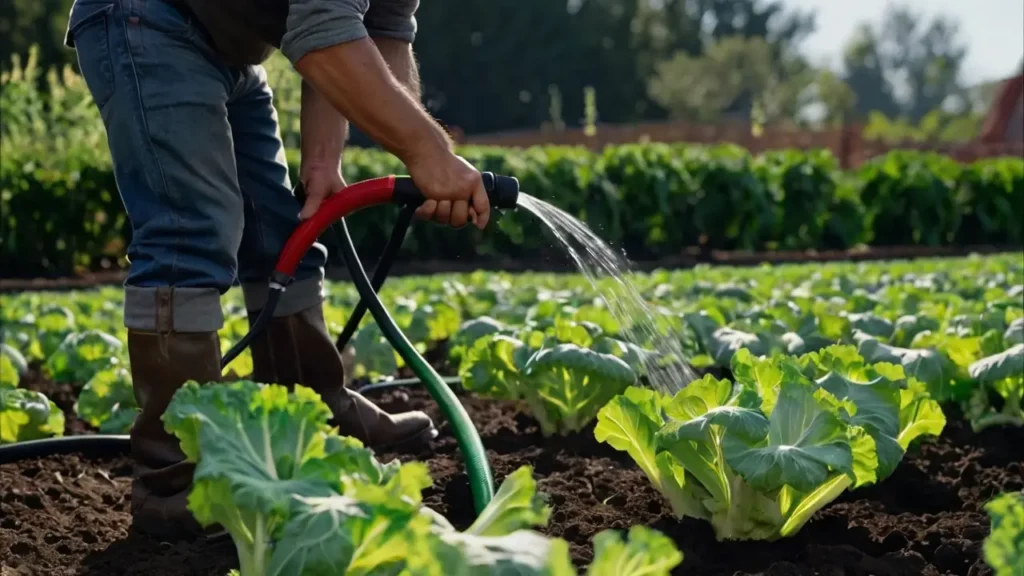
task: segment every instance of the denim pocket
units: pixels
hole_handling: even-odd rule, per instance
[[[76,3],[70,17],[67,36],[69,44],[73,45],[76,51],[81,74],[97,106],[101,109],[106,105],[114,94],[115,78],[110,47],[110,30],[111,16],[115,7],[114,3],[94,4],[86,4]]]

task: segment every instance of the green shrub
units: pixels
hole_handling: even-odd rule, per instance
[[[1019,214],[1024,213],[1024,160],[1013,158],[990,159],[963,166],[943,156],[897,150],[851,173],[840,172],[828,151],[778,151],[755,157],[734,146],[701,147],[649,144],[612,147],[599,153],[574,148],[540,147],[522,150],[469,147],[460,152],[478,167],[519,177],[523,191],[546,200],[579,217],[607,241],[636,260],[671,256],[688,246],[730,250],[801,249],[846,249],[863,242],[878,246],[983,244],[1018,245],[1024,240]],[[60,157],[37,158],[32,151],[5,153],[0,161],[0,206],[4,215],[0,266],[11,276],[64,274],[78,270],[124,266],[123,253],[132,233],[118,196],[108,157],[81,146]],[[459,231],[428,224],[415,225],[400,254],[403,259],[469,261],[488,257],[543,258],[559,252],[537,221],[525,215],[509,214],[498,224],[504,233],[482,233],[468,227]],[[388,236],[397,213],[392,207],[372,208],[348,220],[350,231],[368,258],[374,258]],[[348,149],[343,172],[348,183],[405,170],[395,156],[376,150]],[[297,175],[298,157],[293,150],[288,156],[293,179]]]
[[[1024,201],[1024,163],[1016,159],[984,159],[965,167],[960,176],[958,202],[964,209],[960,226],[956,236],[957,243],[969,244],[992,243],[1010,243],[1019,245],[1024,242]]]
[[[601,237],[636,260],[675,256],[686,247],[700,246],[703,250],[844,249],[863,243],[878,245],[1022,244],[1024,238],[1024,158],[985,159],[965,166],[939,154],[899,150],[880,157],[853,171],[841,171],[829,150],[778,150],[755,156],[735,145],[702,146],[654,143],[613,146],[597,153],[580,147],[539,146],[527,149],[464,147],[459,152],[480,169],[518,176],[523,191],[553,203],[587,223]],[[123,266],[131,231],[116,188],[102,124],[81,79],[66,68],[61,76],[51,70],[42,83],[32,55],[24,66],[15,58],[13,70],[3,76],[0,102],[0,266],[6,277],[52,275]],[[414,226],[401,251],[402,259],[471,261],[488,258],[542,259],[561,253],[535,218],[511,213],[499,221],[500,233],[426,225]],[[398,211],[380,206],[348,219],[349,229],[367,260],[376,257],[387,239]],[[406,171],[396,157],[378,150],[350,149],[345,152],[344,175],[348,183]],[[293,182],[297,178],[298,151],[290,148],[287,155]]]
[[[870,244],[883,246],[906,245],[919,245],[937,246],[951,243],[960,224],[963,208],[957,201],[957,186],[962,167],[952,159],[935,153],[897,150],[869,162],[862,167],[858,175],[861,182],[861,200],[867,210],[867,224]]]

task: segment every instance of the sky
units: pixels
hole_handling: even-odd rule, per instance
[[[963,80],[969,85],[1003,78],[1015,74],[1024,54],[1024,0],[901,0],[906,4],[928,16],[943,14],[953,18],[960,24],[960,37],[968,49],[963,69]],[[803,43],[804,52],[815,62],[824,61],[839,66],[842,47],[850,38],[859,23],[866,20],[878,24],[889,0],[782,0],[787,5],[804,10],[811,9],[817,11],[817,31]]]

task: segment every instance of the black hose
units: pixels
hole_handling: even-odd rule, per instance
[[[373,391],[422,384],[422,380],[418,378],[409,378],[407,379],[399,379],[380,382],[366,385],[355,390],[361,394]],[[460,377],[443,377],[442,380],[449,385],[459,385],[462,381]]]
[[[92,458],[126,456],[130,453],[130,440],[128,435],[76,435],[19,442],[0,446],[0,465],[14,462],[19,460],[80,452]]]
[[[400,211],[390,237],[376,265],[371,282],[374,292],[379,292],[387,277],[391,267],[400,249],[415,213],[416,207],[406,206]],[[350,315],[341,333],[336,340],[336,349],[342,351],[356,331],[367,310],[367,305],[365,299],[360,298]],[[340,248],[343,243],[341,233],[333,223],[330,227],[334,235],[336,247]]]
[[[91,458],[126,456],[130,455],[130,435],[110,435],[96,434],[94,435],[77,435],[18,442],[0,446],[0,464],[6,464],[26,459],[46,457],[60,454],[81,453]],[[375,391],[421,384],[419,377],[381,382],[360,387],[356,391],[362,394]],[[460,377],[444,377],[444,382],[449,385],[462,383]]]
[[[246,349],[254,338],[265,329],[266,325],[271,319],[284,289],[275,287],[272,285],[269,290],[268,298],[266,304],[247,334],[241,339],[222,357],[221,364],[221,371],[242,352]]]

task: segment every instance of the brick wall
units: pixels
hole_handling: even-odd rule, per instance
[[[864,140],[861,126],[851,126],[839,129],[812,132],[766,126],[758,137],[753,134],[748,123],[701,125],[682,122],[654,122],[627,125],[598,125],[595,135],[586,135],[582,129],[516,131],[466,136],[456,131],[454,135],[459,143],[511,147],[528,147],[536,145],[556,145],[583,146],[598,150],[610,145],[640,142],[683,142],[699,144],[734,143],[756,154],[769,150],[786,148],[809,149],[826,148],[832,151],[844,168],[854,167],[873,157],[897,148],[906,149],[932,150],[944,153],[966,163],[979,158],[1004,155],[1024,155],[1024,142],[975,143],[964,145],[944,145],[909,143],[896,145]]]

